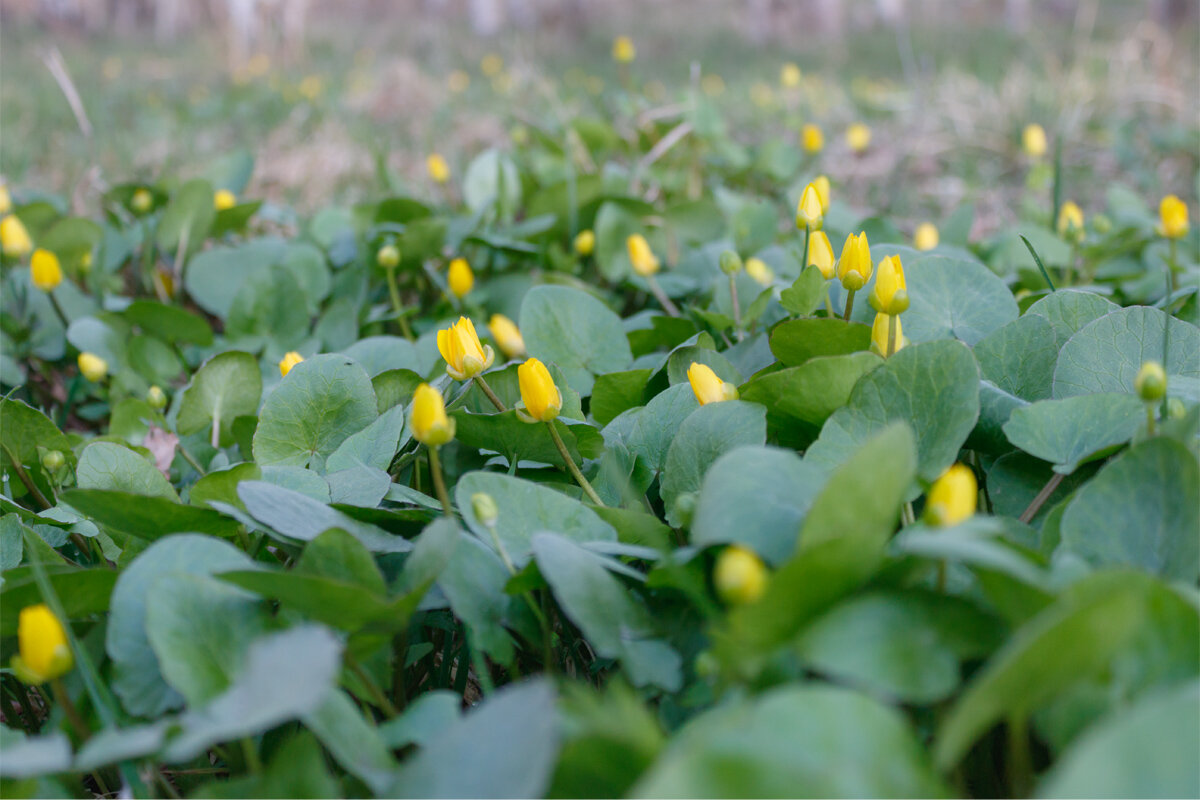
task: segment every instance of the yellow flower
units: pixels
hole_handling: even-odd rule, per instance
[[[226,189],[220,189],[214,195],[214,208],[218,211],[222,211],[234,207],[237,203],[236,195],[232,192]]]
[[[794,88],[800,85],[802,77],[801,69],[794,63],[789,62],[782,66],[780,76],[780,82],[783,87],[788,88]]]
[[[574,249],[577,254],[584,257],[591,255],[594,250],[595,244],[595,233],[590,229],[585,229],[578,234],[575,238],[573,244]]]
[[[1080,242],[1084,236],[1084,215],[1079,206],[1074,201],[1067,201],[1061,206],[1057,221],[1057,230],[1060,236],[1069,241]]]
[[[503,59],[500,55],[492,53],[484,56],[480,63],[481,72],[488,77],[493,77],[499,74],[504,68],[504,63]]]
[[[469,88],[470,82],[470,77],[468,73],[460,69],[456,69],[450,73],[447,79],[447,86],[450,92],[456,94],[464,92]]]
[[[1026,154],[1034,158],[1039,158],[1043,156],[1047,149],[1047,136],[1045,131],[1041,125],[1033,123],[1027,125],[1022,132],[1022,146]]]
[[[302,356],[297,351],[290,351],[281,359],[278,365],[282,377],[286,377],[293,368],[304,360]]]
[[[640,276],[647,277],[654,275],[660,269],[660,261],[654,254],[644,236],[640,234],[635,234],[628,237],[626,242],[629,259],[635,272]]]
[[[804,190],[798,205],[795,219],[797,228],[812,231],[820,230],[823,222],[823,212],[819,194],[814,184],[809,183]]]
[[[494,352],[490,346],[481,344],[472,321],[465,317],[461,317],[450,328],[439,331],[437,337],[438,350],[447,363],[447,373],[456,380],[463,381],[472,378],[491,366],[494,360]]]
[[[612,52],[612,56],[614,60],[620,63],[631,63],[636,57],[636,49],[632,40],[627,36],[619,36],[613,41]]]
[[[33,248],[33,243],[24,225],[17,216],[11,214],[0,220],[0,248],[4,255],[14,258],[21,258],[30,253]]]
[[[862,153],[869,147],[871,139],[871,131],[869,127],[863,123],[859,122],[849,126],[846,133],[846,141],[851,150],[856,153]]]
[[[922,222],[916,229],[914,233],[914,248],[920,251],[932,250],[938,246],[940,240],[938,228],[932,222]]]
[[[433,153],[428,156],[426,160],[427,171],[430,177],[436,182],[440,184],[446,183],[449,178],[450,172],[449,166],[443,156],[437,153]]]
[[[1158,227],[1158,232],[1165,237],[1172,239],[1178,239],[1187,235],[1189,229],[1188,210],[1186,203],[1173,194],[1163,198],[1160,205],[1160,223]]]
[[[150,191],[144,188],[138,188],[132,195],[130,201],[130,207],[136,214],[143,214],[151,210],[153,203],[153,197]]]
[[[719,595],[724,602],[730,605],[741,605],[751,603],[757,600],[765,593],[768,577],[767,570],[761,559],[751,550],[739,545],[730,545],[718,556],[714,571],[714,584]]]
[[[13,670],[21,680],[29,684],[39,684],[58,678],[73,668],[73,657],[63,625],[46,605],[39,604],[20,609],[18,623],[18,654],[12,660]]]
[[[830,206],[831,189],[831,185],[827,176],[823,175],[819,175],[810,183],[816,190],[821,204],[822,214],[827,214]]]
[[[474,285],[474,274],[465,258],[456,258],[451,261],[448,271],[448,285],[451,292],[456,297],[460,299],[470,292]]]
[[[760,259],[752,257],[745,261],[745,268],[748,275],[758,283],[763,286],[769,286],[773,284],[776,276],[773,270],[764,262]]]
[[[523,339],[516,324],[506,316],[497,313],[492,316],[489,322],[489,329],[500,350],[509,358],[519,358],[525,355],[526,351]]]
[[[321,94],[322,88],[322,82],[320,77],[316,75],[308,75],[302,79],[298,86],[298,90],[299,94],[309,101],[314,101]]]
[[[1167,386],[1167,376],[1162,365],[1156,361],[1147,361],[1142,364],[1135,378],[1134,385],[1135,390],[1144,402],[1152,403],[1162,399],[1166,392]]]
[[[869,281],[873,271],[873,265],[866,233],[862,232],[858,235],[850,234],[845,242],[842,253],[837,265],[837,275],[843,287],[849,290],[859,290]]]
[[[562,405],[562,396],[544,364],[535,358],[530,358],[518,367],[518,379],[524,411],[533,421],[548,422],[558,416]]]
[[[973,516],[976,510],[978,490],[975,475],[970,468],[962,464],[955,464],[936,480],[927,494],[924,515],[925,519],[929,524],[942,527],[955,525]]]
[[[708,365],[698,362],[693,362],[688,369],[687,374],[689,382],[700,405],[737,399],[739,395],[737,389],[731,384],[720,379]]]
[[[808,258],[806,266],[815,265],[826,280],[835,277],[835,261],[832,247],[827,235],[824,231],[815,231],[810,235]]]
[[[12,206],[11,197],[8,188],[7,183],[0,182],[0,215],[8,214],[11,210]]]
[[[872,326],[872,350],[876,351],[882,357],[888,357],[888,347],[889,323],[892,317],[883,313],[877,313]],[[896,329],[894,348],[891,354],[893,355],[905,346],[902,329],[902,324],[900,316],[894,316]]]
[[[34,286],[45,292],[52,292],[62,281],[63,275],[58,257],[53,252],[40,248],[34,251],[31,258],[31,279]]]
[[[878,312],[891,315],[897,315],[908,309],[909,301],[906,290],[906,281],[900,257],[894,254],[880,261],[871,298],[871,304]]]
[[[427,383],[421,383],[414,393],[410,413],[410,424],[414,437],[417,441],[430,447],[436,447],[446,444],[454,438],[455,428],[455,421],[446,415],[444,403],[441,393]]]
[[[98,382],[104,379],[108,371],[108,365],[106,361],[98,356],[89,352],[82,352],[78,357],[77,361],[80,371],[87,380],[94,382]]]
[[[824,135],[820,127],[814,124],[807,124],[803,126],[801,136],[803,149],[807,152],[812,153],[820,152],[824,146]]]

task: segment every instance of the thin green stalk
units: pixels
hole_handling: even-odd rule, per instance
[[[1171,308],[1174,283],[1173,277],[1176,266],[1176,239],[1169,239],[1169,260],[1166,277],[1166,297],[1164,303],[1164,310],[1167,316],[1164,326],[1162,363],[1164,371],[1167,371],[1171,323]],[[1161,406],[1164,419],[1168,413],[1168,395],[1164,392]]]
[[[1017,713],[1009,717],[1006,725],[1008,737],[1008,757],[1007,761],[1009,786],[1009,794],[1013,797],[1022,797],[1027,796],[1032,785],[1033,773],[1027,718],[1022,714]]]
[[[556,446],[566,465],[577,483],[584,491],[593,503],[602,507],[606,505],[599,496],[575,463],[561,438],[552,421],[546,423]]]
[[[842,319],[846,321],[849,321],[852,310],[856,292],[856,290],[852,289],[848,290],[846,302]]]
[[[1057,290],[1045,266],[1033,246],[1026,237],[1022,235],[1021,238],[1029,251],[1047,284],[1052,292]]]
[[[886,357],[892,356],[896,351],[896,344],[898,320],[897,315],[889,315],[888,320],[888,332]]]
[[[180,454],[188,464],[202,476],[207,475],[206,470],[202,467],[198,461],[180,441],[177,445]]]
[[[389,718],[398,716],[399,712],[391,701],[354,657],[347,652],[347,665],[351,671],[363,684],[367,689],[376,705],[384,711]]]
[[[402,333],[410,342],[416,340],[408,324],[405,316],[395,273],[395,267],[388,267],[385,271],[391,304]]]
[[[246,736],[240,740],[244,758],[251,773],[255,775],[260,775],[263,771],[263,767],[260,756],[253,742],[252,737]]]
[[[825,306],[828,318],[832,319],[836,317],[832,304],[831,297],[831,281],[827,281],[825,289]]]
[[[676,317],[680,317],[680,312],[678,308],[665,293],[653,275],[650,275],[645,278],[652,293],[669,316]]]
[[[811,232],[806,224],[805,229],[803,254],[800,266],[801,274],[807,268],[810,244]]]
[[[502,413],[508,410],[504,404],[493,391],[482,375],[475,375],[473,379],[478,387],[482,390],[498,411]]]
[[[454,513],[445,484],[441,466],[436,447],[428,447],[430,470],[436,493],[446,515],[451,519],[455,518]]]
[[[52,505],[38,488],[24,468],[20,461],[5,444],[0,446],[8,456],[19,479],[36,502],[40,505],[43,510],[50,509]]]
[[[70,323],[57,299],[52,291],[46,293],[50,303],[54,311],[62,324],[65,331],[70,325]]]
[[[745,333],[742,329],[740,307],[736,282],[736,274],[729,275],[729,280],[736,338],[740,341],[744,340]]]
[[[1156,436],[1156,424],[1155,403],[1146,403],[1146,405],[1148,436]]]
[[[1021,515],[1018,520],[1027,525],[1035,516],[1065,477],[1063,473],[1055,473],[1047,482],[1039,493]]]

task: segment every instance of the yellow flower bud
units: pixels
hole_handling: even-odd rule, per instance
[[[146,401],[150,407],[156,410],[162,410],[167,404],[167,399],[163,390],[159,386],[155,385],[149,388],[146,395]]]
[[[450,73],[447,79],[447,86],[450,92],[456,94],[462,93],[468,89],[470,84],[470,77],[468,73],[460,69],[456,69]]]
[[[474,285],[474,274],[465,258],[456,258],[451,261],[448,272],[448,285],[451,292],[456,297],[460,299],[470,292]]]
[[[1155,402],[1162,399],[1167,389],[1167,376],[1162,365],[1156,361],[1147,361],[1142,364],[1135,378],[1134,387],[1141,399],[1147,402]]]
[[[806,266],[816,266],[826,280],[835,277],[835,261],[832,247],[827,235],[824,231],[815,231],[810,236],[808,248],[808,258]]]
[[[44,292],[51,292],[62,282],[63,276],[58,257],[51,251],[40,248],[34,251],[31,258],[31,280],[34,286]]]
[[[869,244],[866,233],[862,232],[858,235],[850,234],[845,242],[842,253],[837,265],[837,275],[843,287],[849,290],[857,290],[862,288],[871,277],[873,270]]]
[[[150,191],[144,188],[139,188],[132,195],[130,201],[130,208],[137,214],[143,214],[151,210],[153,203],[153,197]]]
[[[720,379],[708,365],[698,362],[693,362],[688,369],[687,374],[689,382],[700,405],[737,399],[739,394],[736,388],[731,384]]]
[[[237,204],[237,200],[236,196],[233,192],[226,189],[220,189],[214,195],[214,208],[218,211],[226,210],[233,207]]]
[[[636,57],[636,49],[632,40],[627,36],[619,36],[613,41],[612,52],[612,56],[614,60],[620,63],[631,63]]]
[[[797,209],[795,221],[797,229],[806,229],[810,231],[820,230],[823,222],[823,212],[819,193],[813,184],[809,183],[804,190]]]
[[[877,313],[873,322],[871,335],[872,343],[872,350],[884,358],[888,357],[888,349],[889,327],[890,320],[895,319],[895,340],[892,355],[904,347],[905,343],[903,337],[901,318],[897,316],[893,317],[883,313]]]
[[[504,62],[502,57],[494,53],[485,55],[481,60],[480,65],[481,72],[487,77],[494,77],[500,73],[504,67]]]
[[[525,343],[516,324],[506,316],[497,313],[492,316],[489,322],[489,329],[493,338],[501,351],[510,359],[523,357],[526,353]]]
[[[63,467],[65,463],[65,456],[60,450],[50,450],[45,452],[41,458],[41,464],[47,471],[51,473],[55,472]]]
[[[478,492],[471,495],[471,505],[472,511],[478,521],[489,527],[495,524],[499,515],[498,507],[493,497],[489,494],[482,492]]]
[[[491,366],[494,360],[494,350],[489,346],[481,344],[472,321],[464,316],[450,327],[439,331],[437,337],[438,350],[447,363],[446,371],[453,379],[461,381],[468,380]]]
[[[821,203],[822,215],[827,214],[829,209],[831,196],[831,185],[829,179],[826,175],[819,175],[810,183],[816,190]]]
[[[718,556],[714,571],[714,584],[719,595],[724,602],[730,605],[742,605],[751,603],[761,598],[765,591],[768,578],[767,570],[761,559],[752,551],[740,545],[730,545]]]
[[[824,134],[820,127],[814,124],[807,124],[803,126],[801,137],[803,149],[807,152],[814,153],[820,152],[824,146]]]
[[[55,679],[70,671],[74,663],[72,654],[63,625],[46,605],[40,604],[20,609],[18,623],[18,655],[14,656],[12,663],[13,670],[23,682],[36,685]]]
[[[87,380],[94,382],[98,382],[104,379],[108,372],[108,365],[105,360],[94,354],[88,352],[84,352],[79,354],[77,361],[80,371]]]
[[[574,239],[573,246],[576,253],[581,256],[586,257],[593,253],[595,245],[595,234],[591,229],[587,229],[580,232]]]
[[[562,404],[562,396],[544,364],[535,358],[530,358],[518,367],[518,378],[522,402],[530,421],[549,422],[559,415]]]
[[[763,286],[769,286],[773,284],[776,277],[772,268],[760,259],[752,257],[745,262],[745,268],[748,275],[759,284]]]
[[[1189,229],[1188,212],[1187,204],[1174,194],[1163,197],[1160,206],[1160,223],[1158,227],[1159,234],[1171,239],[1178,239],[1187,235]]]
[[[450,174],[450,169],[448,164],[443,156],[437,153],[433,153],[428,156],[426,160],[426,165],[428,174],[436,183],[443,184],[448,181]]]
[[[654,275],[660,269],[660,261],[654,254],[644,236],[640,234],[635,234],[628,237],[626,242],[629,259],[635,272],[640,276],[647,277]]]
[[[454,438],[455,428],[455,421],[446,415],[443,398],[440,392],[428,384],[424,382],[417,387],[413,397],[410,413],[410,424],[414,437],[417,441],[430,447],[436,447],[446,444]]]
[[[914,235],[914,248],[920,251],[926,251],[931,250],[937,247],[940,239],[937,227],[932,222],[923,222],[916,229]]]
[[[801,84],[802,74],[800,68],[794,63],[789,62],[782,66],[780,76],[780,84],[785,88],[796,88]]]
[[[376,255],[376,260],[378,265],[386,269],[393,269],[399,265],[400,261],[400,251],[396,245],[389,243],[379,248]]]
[[[1078,242],[1084,238],[1084,215],[1079,206],[1074,201],[1067,201],[1061,206],[1057,221],[1057,230],[1060,236],[1069,241]]]
[[[282,377],[286,377],[293,368],[304,360],[302,356],[297,351],[290,351],[281,359],[278,365]]]
[[[1045,153],[1047,149],[1047,136],[1045,131],[1041,125],[1033,123],[1027,125],[1022,132],[1022,147],[1026,154],[1034,158],[1041,158]]]
[[[975,475],[970,468],[962,464],[955,464],[936,480],[926,496],[924,518],[929,524],[941,527],[952,526],[969,519],[976,511],[978,496],[978,489]]]
[[[846,133],[846,141],[851,150],[856,153],[862,153],[869,147],[871,140],[871,131],[869,127],[863,123],[859,122],[849,126]]]
[[[879,265],[871,298],[871,304],[878,312],[891,315],[897,315],[908,309],[909,302],[906,290],[906,282],[900,256],[895,255],[883,258]]]
[[[0,215],[8,214],[11,211],[12,205],[11,197],[8,188],[7,183],[0,182]]]
[[[11,214],[0,220],[0,249],[6,257],[21,258],[30,253],[33,248],[33,243],[23,223],[17,216]]]

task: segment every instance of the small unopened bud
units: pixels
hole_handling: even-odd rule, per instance
[[[1169,419],[1182,419],[1186,414],[1186,408],[1182,400],[1177,397],[1171,397],[1167,399],[1166,408],[1166,417]]]
[[[1155,361],[1145,361],[1141,367],[1135,379],[1134,384],[1135,389],[1143,401],[1154,402],[1162,399],[1166,392],[1167,386],[1167,376],[1161,364]]]
[[[138,188],[133,194],[130,200],[130,206],[133,211],[138,214],[144,214],[152,209],[153,201],[153,197],[149,190],[142,188]]]
[[[472,510],[477,520],[488,527],[494,525],[498,518],[499,510],[492,496],[486,493],[479,492],[472,495],[471,500]]]
[[[1092,222],[1093,228],[1097,233],[1102,234],[1108,233],[1111,229],[1112,223],[1109,217],[1103,214],[1098,213],[1093,216]]]
[[[149,388],[146,394],[146,401],[154,410],[161,410],[166,406],[167,402],[166,395],[159,386],[155,385]]]
[[[733,275],[741,271],[743,267],[743,262],[736,252],[730,250],[726,250],[721,253],[719,261],[720,268],[726,275]]]
[[[398,248],[393,244],[386,244],[379,249],[376,256],[377,263],[386,269],[393,269],[399,265],[400,261],[400,253]]]
[[[690,527],[694,515],[696,504],[696,495],[692,492],[687,492],[678,496],[674,502],[673,509],[675,515],[680,521],[680,527]]]
[[[62,452],[58,450],[49,450],[44,453],[41,459],[42,466],[49,472],[55,472],[63,467],[65,462],[65,458]]]

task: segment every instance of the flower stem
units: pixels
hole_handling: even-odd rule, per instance
[[[736,338],[741,342],[744,338],[745,334],[742,328],[740,308],[736,282],[736,274],[730,274],[729,280]]]
[[[554,442],[569,470],[579,486],[583,489],[593,503],[602,507],[606,505],[598,495],[573,460],[552,421],[546,423],[548,427]]]
[[[1147,422],[1148,436],[1156,436],[1156,413],[1155,415],[1156,404],[1152,402],[1146,404]]]
[[[855,297],[856,290],[850,288],[847,293],[847,297],[843,315],[842,318],[845,321],[849,321]]]
[[[673,317],[680,317],[680,312],[678,308],[665,293],[653,275],[650,275],[645,278],[652,293],[656,298],[667,313]]]
[[[406,339],[410,341],[414,341],[414,337],[405,317],[402,304],[395,273],[395,267],[386,268],[386,276],[391,304],[402,332]]]
[[[805,230],[803,254],[802,260],[800,266],[800,271],[802,274],[809,264],[807,262],[809,254],[811,231],[806,225],[804,230]]]
[[[430,470],[436,493],[447,517],[454,519],[454,513],[445,484],[437,447],[428,447]]]
[[[888,333],[886,357],[889,357],[896,352],[896,339],[898,319],[896,315],[889,315],[888,320]]]
[[[382,690],[378,687],[373,679],[353,656],[347,653],[347,665],[351,671],[366,687],[373,701],[387,714],[389,718],[397,716],[399,713],[395,706]]]
[[[1045,485],[1039,493],[1021,515],[1018,520],[1027,525],[1035,516],[1065,477],[1062,473],[1055,473]]]
[[[508,410],[504,404],[497,396],[481,375],[477,375],[472,378],[480,389],[482,390],[498,411],[502,413]]]
[[[60,678],[56,678],[51,681],[51,688],[55,699],[63,709],[65,713],[81,742],[90,739],[91,732],[84,720],[65,689]]]
[[[831,297],[831,284],[827,280],[825,288],[825,306],[828,318],[832,319],[836,316],[832,306]]]
[[[52,291],[46,294],[53,309],[63,326],[64,331],[68,328],[70,324],[60,304]]]

